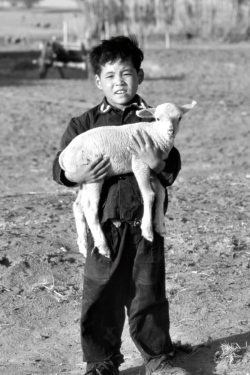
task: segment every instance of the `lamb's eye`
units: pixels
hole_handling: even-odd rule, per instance
[[[155,119],[158,121],[160,121],[160,119],[158,118]]]
[[[179,116],[178,121],[180,122],[182,118],[182,116]]]

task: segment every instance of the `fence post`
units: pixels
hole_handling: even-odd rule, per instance
[[[68,25],[66,21],[63,21],[63,44],[64,46],[68,44]]]
[[[170,34],[168,28],[165,30],[165,47],[166,49],[170,49]]]

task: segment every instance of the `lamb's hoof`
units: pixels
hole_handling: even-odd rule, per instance
[[[95,249],[97,248],[99,253],[100,254],[107,258],[110,258],[110,249],[106,246],[99,246],[95,248]]]
[[[155,224],[155,226],[154,224],[155,230],[160,236],[165,237],[166,233],[166,230],[165,225],[159,224],[160,225]]]
[[[152,242],[154,238],[152,230],[143,230],[142,228],[142,236],[147,240],[151,242]]]
[[[143,236],[144,238],[150,242],[153,242],[153,236],[146,235],[148,236]]]

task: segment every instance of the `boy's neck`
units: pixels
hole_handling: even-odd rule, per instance
[[[110,104],[106,96],[105,98],[107,103],[113,107],[118,109],[122,111],[123,111],[133,103],[137,100],[134,99],[139,95],[137,93],[129,102],[123,105],[117,104]]]

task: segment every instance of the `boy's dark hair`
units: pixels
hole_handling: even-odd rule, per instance
[[[101,71],[101,66],[103,66],[107,63],[112,63],[119,59],[123,61],[129,58],[131,58],[134,67],[138,72],[141,66],[141,62],[143,61],[144,55],[142,51],[138,46],[138,42],[136,37],[132,36],[128,37],[124,36],[117,36],[111,38],[107,40],[102,40],[101,43],[92,49],[89,56],[89,60],[95,74],[100,75]]]

